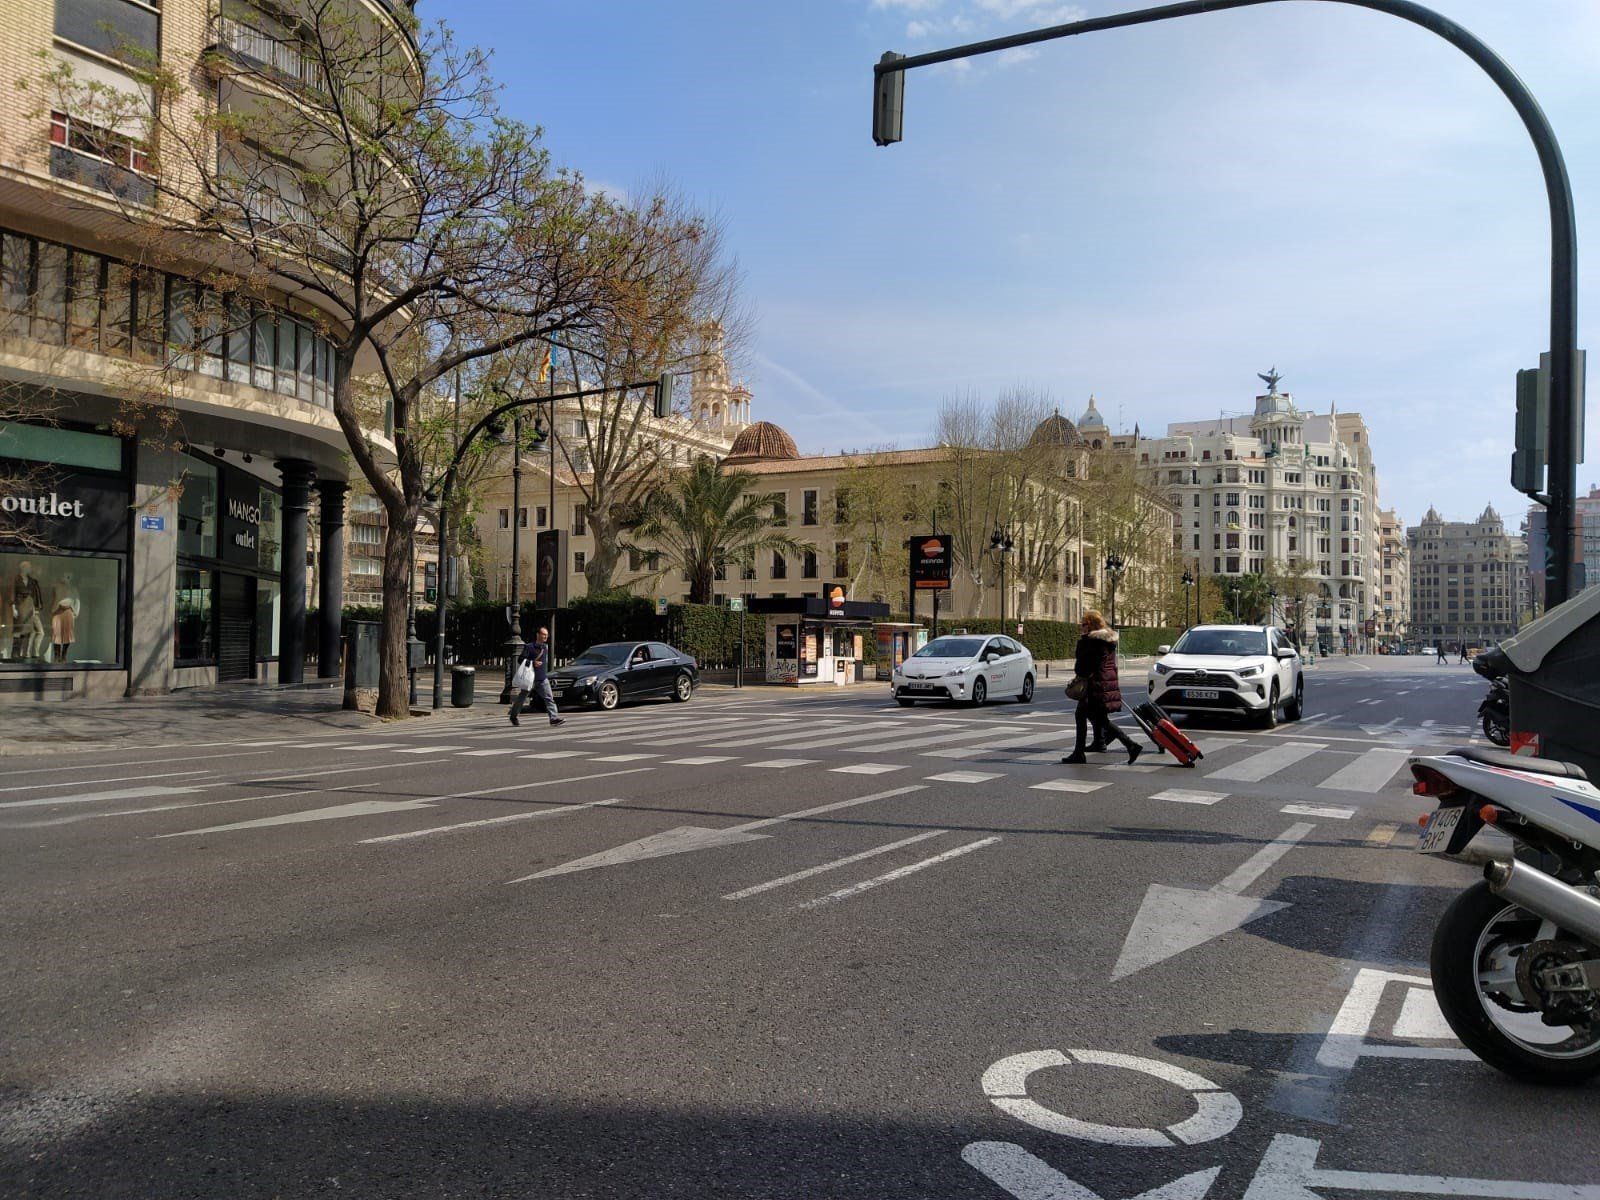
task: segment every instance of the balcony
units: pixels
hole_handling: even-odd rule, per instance
[[[275,35],[232,17],[219,16],[214,19],[214,40],[211,48],[236,65],[309,98],[315,104],[329,104],[330,100],[315,61],[307,56],[295,42]],[[370,126],[377,123],[378,109],[371,99],[354,88],[348,86],[342,89],[341,100],[346,111],[358,121]]]
[[[50,170],[53,177],[81,184],[109,194],[124,202],[147,206],[154,201],[155,185],[153,181],[126,167],[120,166],[107,160],[82,153],[63,145],[51,145],[50,150]]]

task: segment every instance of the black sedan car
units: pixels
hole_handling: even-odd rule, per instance
[[[588,703],[609,711],[625,701],[664,696],[683,703],[691,699],[697,680],[697,665],[694,659],[661,642],[617,642],[591,645],[570,664],[550,672],[550,681],[557,703]]]

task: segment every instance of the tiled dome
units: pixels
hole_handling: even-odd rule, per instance
[[[800,457],[796,443],[782,428],[770,422],[762,421],[753,424],[742,430],[733,441],[730,451],[724,461],[730,463],[796,459]]]
[[[1058,410],[1038,425],[1030,438],[1030,445],[1077,446],[1084,444],[1084,440],[1071,420],[1065,417]]]

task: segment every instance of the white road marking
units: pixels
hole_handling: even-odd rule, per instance
[[[903,765],[865,763],[863,764],[855,764],[829,769],[835,773],[844,773],[870,775],[884,774],[904,769]]]
[[[927,859],[861,882],[799,905],[803,909],[809,909],[840,901],[902,878],[914,873],[975,851],[1001,841],[1000,836],[991,836],[953,849]]]
[[[192,794],[212,788],[223,786],[222,781],[185,786],[158,785],[34,798],[0,803],[0,809],[12,809],[101,802],[105,801]]]
[[[579,756],[582,752],[571,750],[559,750],[530,753],[521,755],[523,759],[544,760],[550,760],[567,758]]]
[[[398,764],[385,764],[375,766],[369,763],[364,763],[360,766],[299,771],[286,775],[254,778],[242,781],[243,784],[264,783],[295,783],[307,778],[358,772],[371,773],[376,771],[398,769],[402,767],[411,768],[427,765],[432,765],[447,761],[442,758],[421,762]]]
[[[1168,769],[1165,763],[1140,763],[1130,764],[1125,761],[1099,764],[1091,764],[1102,770],[1123,773],[1149,773],[1162,771]]]
[[[1431,988],[1431,978],[1363,968],[1358,973],[1316,1056],[1318,1066],[1351,1071],[1362,1057],[1398,1057],[1471,1061],[1474,1056],[1463,1047],[1414,1047],[1371,1044],[1366,1041],[1387,985],[1395,983]]]
[[[1380,823],[1375,825],[1365,840],[1369,845],[1377,847],[1390,845],[1401,827],[1397,824],[1391,823]]]
[[[970,747],[945,749],[922,752],[924,756],[957,759],[971,758],[992,750],[1004,749],[1016,746],[1036,744],[1049,739],[1049,731],[1037,728],[1021,734],[1015,734]]]
[[[974,729],[965,731],[949,730],[933,734],[911,738],[892,739],[848,748],[850,753],[868,753],[883,750],[894,752],[989,736],[991,731],[983,729]]]
[[[1274,1136],[1242,1200],[1303,1200],[1320,1195],[1324,1191],[1363,1191],[1390,1195],[1426,1195],[1501,1198],[1508,1200],[1600,1200],[1600,1185],[1551,1184],[1532,1182],[1392,1173],[1318,1169],[1315,1164],[1321,1145],[1320,1141],[1280,1133]]]
[[[1410,755],[1408,750],[1375,747],[1369,750],[1328,777],[1318,787],[1327,789],[1374,793],[1385,786]]]
[[[926,785],[915,784],[825,804],[769,818],[757,819],[721,829],[687,826],[678,827],[525,876],[507,882],[513,884],[550,876],[627,863],[712,847],[749,841],[771,836],[755,832],[779,824],[924,790]]]
[[[1103,1200],[1099,1194],[1071,1179],[1021,1146],[1014,1143],[984,1141],[970,1143],[961,1150],[962,1160],[1016,1200]],[[1132,1197],[1128,1200],[1205,1200],[1222,1167],[1214,1167],[1195,1172]]]
[[[820,738],[812,738],[796,741],[789,741],[785,738],[777,739],[781,743],[794,750],[838,746],[884,738],[886,730],[878,729],[862,733],[857,726],[857,732],[836,734]]]
[[[1401,1012],[1394,1025],[1393,1033],[1396,1038],[1405,1039],[1455,1041],[1455,1035],[1441,1011],[1431,988],[1412,987],[1407,989],[1403,1000]]]
[[[722,896],[723,900],[736,901],[835,869],[890,852],[947,833],[945,829],[935,829],[796,872]]]
[[[488,818],[376,837],[361,840],[358,844],[377,844],[397,842],[461,830],[494,826],[537,819],[561,816],[592,808],[622,803],[621,797],[595,801]]]
[[[395,801],[369,800],[204,828],[159,835],[159,839],[263,828],[281,825],[353,818],[416,810],[434,806],[435,800],[419,799]]]
[[[1030,790],[1058,791],[1076,793],[1090,793],[1109,786],[1109,783],[1075,779],[1055,779],[1031,785]]]
[[[977,772],[968,772],[956,771],[925,777],[930,781],[972,784],[987,782],[996,779],[1005,778],[1003,774]]]
[[[464,751],[460,756],[469,757],[482,757],[514,754],[519,752],[519,747],[501,748]]]
[[[1324,806],[1304,804],[1291,804],[1279,809],[1282,814],[1315,817],[1328,819],[1347,820],[1354,816],[1356,809],[1342,806]]]
[[[1110,976],[1114,981],[1203,944],[1259,918],[1287,908],[1286,902],[1252,899],[1241,894],[1316,826],[1304,822],[1295,824],[1264,847],[1223,880],[1206,891],[1156,884],[1149,886]]]
[[[726,756],[695,756],[668,760],[664,765],[681,765],[694,766],[716,764],[735,760]]]
[[[817,760],[790,758],[781,758],[770,760],[747,763],[747,766],[759,768],[784,769],[814,764]]]
[[[626,753],[614,755],[598,757],[592,760],[598,762],[628,762],[659,758],[661,755],[654,753]]]
[[[1229,794],[1181,789],[1166,789],[1152,795],[1149,799],[1208,806],[1213,805],[1227,798]]]
[[[421,747],[405,748],[394,748],[394,753],[415,755],[445,753],[466,750],[465,746],[446,746],[430,745]]]
[[[186,771],[92,779],[81,779],[63,780],[25,785],[17,785],[0,788],[0,793],[4,793],[64,786],[79,787],[97,784],[184,777],[189,777],[215,773],[202,770]]]
[[[1206,778],[1244,782],[1258,782],[1327,747],[1323,743],[1289,742],[1249,756],[1229,765],[1207,773]]]

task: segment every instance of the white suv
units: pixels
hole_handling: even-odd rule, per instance
[[[1188,629],[1174,646],[1158,646],[1158,659],[1151,668],[1147,687],[1152,701],[1170,712],[1222,712],[1254,717],[1269,729],[1276,724],[1280,707],[1285,720],[1296,721],[1304,714],[1303,670],[1299,651],[1287,635],[1274,626],[1202,625]]]

